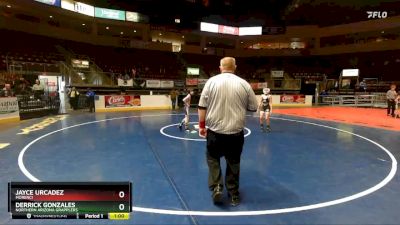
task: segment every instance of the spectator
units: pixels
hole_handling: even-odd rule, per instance
[[[5,84],[4,88],[2,88],[0,93],[0,97],[10,97],[14,96],[14,94],[11,88],[11,85],[9,84]]]
[[[72,86],[72,90],[68,93],[68,95],[70,99],[70,104],[73,110],[76,110],[78,107],[79,93],[74,86],[73,88]]]
[[[390,86],[390,90],[388,90],[386,95],[388,107],[387,110],[387,115],[390,116],[395,117],[395,113],[396,101],[395,101],[397,97],[396,86],[397,85],[393,84]]]
[[[174,111],[176,107],[177,97],[178,93],[177,92],[175,89],[172,89],[170,93],[170,96],[172,104],[172,108]]]
[[[360,90],[364,91],[365,93],[367,90],[367,84],[365,79],[363,79],[359,84]]]
[[[40,80],[36,79],[35,83],[32,88],[32,89],[34,93],[34,98],[36,99],[40,99],[41,96],[44,95],[44,85],[41,84]]]
[[[95,93],[96,92],[92,91],[89,87],[86,94],[89,108],[89,112],[95,112]]]

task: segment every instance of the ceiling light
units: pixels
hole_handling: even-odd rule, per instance
[[[245,42],[242,41],[239,43],[243,44]]]
[[[159,36],[162,36],[162,33],[159,33]]]
[[[110,29],[107,25],[106,29],[109,30]]]
[[[85,26],[87,24],[83,23],[82,22],[82,26]]]
[[[125,34],[123,33],[125,32],[120,32],[121,35]]]
[[[11,5],[8,5],[5,7],[10,8],[11,8]]]
[[[138,31],[134,30],[134,34],[135,33]]]
[[[52,14],[51,16],[50,14],[49,18],[53,18]]]

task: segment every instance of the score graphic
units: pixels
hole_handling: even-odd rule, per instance
[[[130,182],[42,182],[38,183],[26,182],[11,182],[8,189],[9,193],[8,211],[12,214],[12,219],[116,219],[120,220],[125,219],[129,219],[129,214],[132,210],[132,191]]]

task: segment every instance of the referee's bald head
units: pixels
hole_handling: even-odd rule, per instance
[[[236,69],[236,62],[235,58],[231,57],[225,57],[220,60],[220,69],[222,73],[225,72],[229,72],[233,73]]]

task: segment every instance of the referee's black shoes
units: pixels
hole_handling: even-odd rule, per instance
[[[229,195],[231,201],[230,204],[230,205],[234,207],[239,205],[240,203],[240,195],[238,194],[232,194],[234,195],[228,194],[228,197]]]
[[[212,195],[213,203],[217,205],[222,204],[223,194],[223,187],[221,185],[217,185],[214,189]]]

